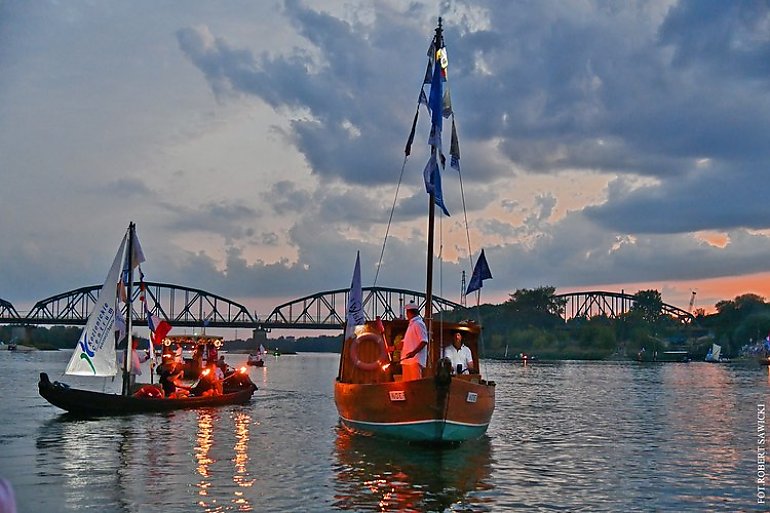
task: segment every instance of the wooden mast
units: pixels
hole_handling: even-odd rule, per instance
[[[435,196],[432,189],[429,195],[428,235],[427,250],[426,293],[425,313],[424,317],[428,334],[429,343],[427,367],[433,369],[429,372],[435,373],[440,352],[437,342],[433,340],[432,333],[432,299],[433,265],[434,229],[435,219]],[[433,43],[434,59],[436,59],[438,50],[443,47],[443,40],[442,19],[439,17]],[[434,144],[430,150],[438,162],[437,148]]]
[[[135,224],[130,222],[128,233],[128,243],[126,256],[124,260],[125,264],[124,268],[126,284],[126,298],[125,303],[126,313],[126,317],[125,321],[127,333],[126,344],[126,351],[124,359],[122,393],[125,396],[130,395],[130,384],[129,361],[133,355],[133,349],[132,344],[133,340],[132,333],[132,304],[131,299],[132,293],[133,271],[133,261],[132,261]],[[121,280],[125,278],[122,274]]]

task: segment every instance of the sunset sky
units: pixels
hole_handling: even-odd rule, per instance
[[[470,248],[457,172],[448,168],[443,173],[444,195],[451,216],[439,222],[443,263],[437,266],[436,294],[458,302],[461,276],[484,248],[494,278],[484,283],[482,301],[496,303],[521,287],[555,286],[557,291],[658,289],[666,302],[685,309],[695,289],[695,307],[712,310],[715,302],[749,292],[770,297],[770,7],[759,1],[392,1],[38,1],[8,0],[0,4],[0,296],[24,312],[36,301],[81,286],[101,284],[129,220],[135,222],[148,260],[143,267],[147,279],[199,288],[240,302],[263,316],[288,299],[349,286],[357,249],[361,252],[363,285],[373,283],[437,17],[443,16],[449,64],[448,78],[457,125]],[[422,172],[427,160],[428,115],[423,109],[413,153],[407,161],[377,286],[424,289],[426,208]]]

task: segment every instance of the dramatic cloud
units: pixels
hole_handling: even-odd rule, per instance
[[[131,219],[138,223],[152,279],[202,288],[264,308],[279,301],[348,285],[356,250],[361,250],[364,282],[374,280],[386,232],[386,249],[377,284],[421,290],[424,281],[426,196],[421,176],[427,157],[428,115],[423,105],[412,155],[404,162],[404,148],[417,104],[437,13],[435,2],[358,0],[340,5],[319,0],[237,1],[225,5],[106,1],[97,5],[0,3],[0,162],[5,186],[1,188],[0,297],[20,304],[101,280],[122,231]],[[440,221],[437,246],[444,258],[438,280],[455,296],[462,271],[470,272],[470,261],[484,246],[494,276],[483,292],[498,300],[517,288],[551,284],[562,290],[731,277],[769,271],[770,183],[768,176],[770,117],[770,9],[764,2],[672,1],[629,2],[441,1],[449,59],[448,77],[460,140],[462,175],[449,168],[444,172],[444,195],[452,217]]]

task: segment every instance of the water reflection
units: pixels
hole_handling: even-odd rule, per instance
[[[409,445],[402,442],[350,434],[345,428],[338,427],[335,449],[337,463],[334,468],[335,480],[334,508],[342,510],[390,512],[445,511],[491,511],[491,503],[485,497],[485,492],[491,491],[490,477],[492,461],[490,440],[486,437],[451,448],[435,448]]]
[[[251,422],[251,418],[248,414],[238,411],[235,415],[235,428],[236,442],[234,448],[235,453],[234,462],[234,470],[233,481],[239,488],[234,491],[235,498],[232,500],[238,511],[250,511],[253,509],[249,500],[245,494],[246,489],[251,488],[255,481],[249,471],[249,457],[248,453],[249,445],[249,430]]]
[[[36,441],[36,459],[37,475],[41,484],[45,485],[46,493],[38,496],[36,504],[42,510],[55,510],[63,505],[66,509],[77,510],[88,504],[100,505],[109,509],[122,511],[126,508],[127,492],[122,480],[125,459],[123,451],[126,447],[130,448],[135,437],[127,425],[119,420],[111,422],[107,431],[97,420],[77,419],[64,414],[45,423],[40,427]]]
[[[209,467],[214,461],[209,457],[209,452],[213,443],[213,425],[212,416],[209,411],[198,411],[198,419],[197,443],[194,449],[196,464],[197,462],[196,471],[201,477],[197,484],[199,499],[198,505],[202,507],[205,511],[209,511],[211,504],[207,501],[208,491],[211,484],[210,478]]]
[[[239,511],[254,511],[249,497],[244,493],[255,483],[249,472],[249,433],[251,417],[243,411],[233,411],[233,419],[232,433],[228,433],[227,424],[219,416],[216,410],[199,410],[197,414],[197,422],[196,445],[194,449],[196,465],[196,472],[200,478],[196,484],[198,497],[197,505],[205,512],[213,512],[234,510]],[[222,474],[222,466],[227,462],[233,462],[232,478],[235,488],[225,486],[221,480]],[[232,506],[228,506],[218,503],[218,496],[223,499],[222,494],[228,490],[232,490],[232,496],[229,500]],[[228,441],[232,441],[232,457],[225,445]]]

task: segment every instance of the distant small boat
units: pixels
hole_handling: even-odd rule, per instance
[[[637,361],[642,362],[681,363],[686,363],[691,361],[691,358],[687,350],[674,350],[658,352],[659,351],[647,351],[643,348],[637,355]]]
[[[721,346],[717,344],[712,344],[712,348],[710,348],[705,358],[705,361],[711,363],[724,363],[729,362],[729,359],[721,355]]]
[[[516,355],[512,355],[514,356],[508,359],[515,362],[521,362],[525,363],[532,362],[536,360],[536,357],[533,355],[529,355],[525,353],[520,353]]]
[[[257,354],[250,354],[247,360],[247,364],[251,366],[262,367],[265,365],[264,359],[260,353],[255,353]]]

